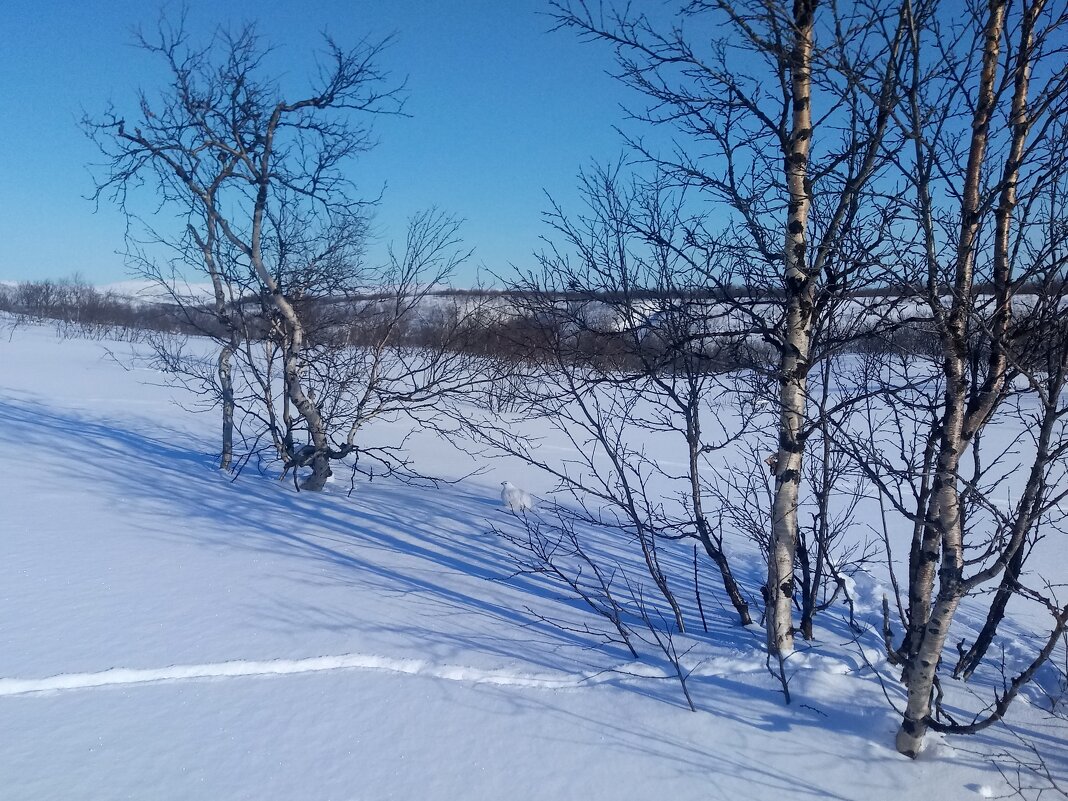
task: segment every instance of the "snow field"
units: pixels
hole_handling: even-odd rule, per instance
[[[936,738],[915,763],[892,751],[896,719],[870,666],[890,677],[873,633],[858,638],[832,616],[821,622],[817,643],[788,660],[794,705],[784,706],[760,654],[761,631],[734,627],[711,588],[702,588],[712,631],[684,640],[698,714],[686,711],[666,665],[649,656],[638,662],[545,620],[594,622],[556,587],[533,577],[513,577],[507,548],[489,528],[515,524],[500,502],[500,481],[506,477],[541,498],[551,488],[514,461],[494,461],[485,474],[435,489],[381,481],[350,486],[342,473],[321,497],[300,493],[251,468],[233,483],[212,468],[216,419],[175,406],[183,396],[149,371],[123,369],[129,345],[56,340],[48,329],[22,328],[0,342],[0,445],[11,467],[0,495],[0,797],[106,799],[624,799],[908,799],[923,791],[943,800],[1001,796],[1008,789],[988,757],[1014,744],[996,728],[976,738]],[[1037,706],[1019,705],[1010,716],[1018,731],[1043,744],[1053,770],[1068,772],[1066,733]],[[457,478],[480,466],[476,458],[450,450],[424,432],[413,437],[411,448],[425,472]],[[855,588],[862,620],[878,615],[883,578],[860,575]],[[1021,629],[1008,644],[1025,656],[1032,644]],[[742,553],[739,570],[754,570],[756,563]]]

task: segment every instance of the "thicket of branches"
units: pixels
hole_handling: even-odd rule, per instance
[[[884,629],[888,660],[899,667],[905,699],[897,748],[915,757],[929,728],[967,734],[997,722],[1062,641],[1068,608],[1031,559],[1046,537],[1064,534],[1063,500],[1068,489],[1068,397],[1063,393],[1068,346],[1068,220],[1064,203],[1068,182],[1068,7],[1042,0],[961,4],[910,0],[843,4],[695,1],[662,18],[629,5],[553,2],[557,26],[612,50],[619,79],[637,92],[630,116],[650,133],[628,137],[629,169],[596,168],[582,176],[584,210],[550,209],[554,234],[538,268],[517,284],[538,358],[517,363],[513,391],[521,408],[559,428],[576,446],[563,463],[540,458],[509,427],[477,433],[555,476],[570,505],[554,537],[562,552],[586,554],[575,531],[606,526],[631,539],[676,633],[688,627],[676,595],[688,578],[666,569],[662,550],[681,538],[701,545],[742,623],[759,589],[771,664],[784,683],[796,633],[811,640],[817,615],[835,600],[851,605],[849,574],[876,556],[888,563],[896,596],[888,601]],[[1048,611],[1050,623],[1029,661],[1014,667],[968,721],[942,704],[943,683],[1001,669],[989,650],[1009,609],[1026,602]],[[760,588],[739,586],[731,555],[747,539],[761,547],[768,573]],[[955,632],[956,611],[966,597],[985,603],[988,617],[975,640]],[[882,521],[881,542],[864,542],[856,530],[864,498],[873,498],[863,517]],[[539,520],[533,541],[544,554],[547,526]],[[614,603],[602,603],[598,611],[618,629]],[[668,459],[650,444],[676,441]]]
[[[303,90],[285,89],[269,67],[271,52],[251,26],[219,31],[203,45],[191,42],[182,19],[173,25],[164,19],[154,30],[137,34],[140,49],[165,65],[171,82],[157,92],[140,91],[135,109],[111,109],[82,123],[106,159],[98,168],[97,197],[114,200],[130,220],[127,256],[136,273],[162,289],[185,324],[217,343],[214,357],[189,352],[181,341],[155,339],[158,361],[222,411],[221,468],[266,442],[287,472],[310,467],[302,487],[320,490],[331,475],[331,463],[351,457],[366,470],[402,470],[406,463],[395,447],[362,448],[359,437],[370,419],[395,413],[432,419],[458,390],[475,380],[465,351],[451,343],[468,333],[476,304],[454,304],[443,309],[430,333],[425,315],[428,298],[468,256],[459,235],[459,221],[433,209],[412,215],[405,238],[379,263],[371,263],[364,254],[369,222],[378,198],[361,195],[352,179],[356,158],[374,144],[371,123],[376,116],[403,114],[402,84],[392,82],[379,63],[386,42],[363,41],[347,51],[326,37],[318,71]],[[176,288],[196,274],[211,284],[213,304],[195,303]],[[147,188],[163,213],[147,218],[138,212]],[[245,444],[235,458],[235,440]]]
[[[165,307],[158,304],[136,302],[113,291],[98,289],[76,274],[68,278],[55,280],[24,281],[0,287],[0,311],[8,315],[10,324],[16,325],[28,321],[53,321],[61,334],[85,337],[141,340],[151,332],[167,332],[178,333],[183,331],[181,319]],[[184,333],[194,333],[191,328]]]

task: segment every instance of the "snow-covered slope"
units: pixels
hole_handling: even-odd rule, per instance
[[[500,480],[508,478],[539,496],[548,490],[543,478],[510,461],[493,462],[493,471],[434,489],[384,481],[332,484],[322,496],[300,492],[250,468],[233,482],[212,468],[216,419],[183,411],[155,372],[124,367],[131,345],[55,339],[48,328],[21,328],[0,340],[0,444],[8,470],[0,488],[0,795],[12,799],[421,799],[843,799],[976,798],[1008,789],[985,755],[1017,746],[998,729],[969,740],[938,740],[914,763],[892,751],[896,719],[865,659],[883,667],[874,636],[858,645],[844,626],[821,629],[819,647],[791,659],[793,705],[785,707],[760,657],[761,632],[733,627],[725,614],[712,613],[710,633],[687,641],[697,713],[687,711],[663,663],[640,661],[545,621],[583,619],[581,608],[535,577],[512,578],[507,546],[489,528],[515,524],[500,504]],[[410,445],[424,472],[458,478],[481,465],[423,432]],[[1050,766],[1064,775],[1068,762],[1060,724],[1025,704],[1014,710],[1013,723],[1044,743]],[[872,610],[879,600],[875,578],[857,594]]]
[[[208,302],[214,298],[214,291],[211,283],[207,281],[197,282],[176,282],[171,285],[171,290],[154,281],[146,280],[131,279],[99,286],[99,290],[136,301],[147,303],[173,303],[176,296],[186,302]]]

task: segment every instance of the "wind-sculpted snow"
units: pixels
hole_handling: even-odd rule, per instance
[[[158,682],[224,678],[276,676],[337,670],[379,670],[397,673],[427,676],[441,679],[508,686],[535,687],[555,689],[576,686],[595,677],[562,674],[526,675],[506,671],[482,670],[463,666],[435,665],[420,660],[398,659],[362,654],[344,654],[293,660],[276,660],[256,661],[238,660],[218,663],[179,665],[150,669],[116,668],[98,672],[61,674],[40,679],[0,678],[0,696],[85,689],[117,685],[130,685]]]
[[[401,659],[369,654],[343,654],[308,658],[254,661],[238,660],[218,663],[175,665],[159,668],[116,668],[90,673],[67,673],[36,679],[0,678],[0,697],[89,689],[109,686],[210,679],[276,676],[344,670],[369,670],[421,676],[450,681],[509,687],[553,690],[575,688],[624,679],[669,679],[672,674],[655,666],[638,663],[620,665],[615,668],[577,673],[562,672],[528,673],[504,669],[484,669],[459,665],[443,665],[415,659]],[[736,674],[763,669],[758,659],[740,660],[712,660],[693,671],[695,675],[720,675]]]

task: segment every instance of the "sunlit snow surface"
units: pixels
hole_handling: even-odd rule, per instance
[[[1001,796],[1009,789],[986,755],[1020,746],[998,727],[974,738],[935,738],[915,763],[892,750],[896,719],[872,668],[878,670],[894,703],[903,697],[880,653],[877,629],[856,639],[838,614],[823,618],[816,644],[788,661],[794,704],[785,706],[763,664],[760,630],[736,627],[709,574],[702,589],[710,626],[704,634],[686,583],[690,546],[664,552],[694,634],[681,640],[698,714],[688,712],[666,665],[647,649],[642,662],[546,621],[594,622],[577,603],[538,577],[514,577],[509,545],[491,530],[518,524],[500,502],[503,475],[541,499],[551,495],[552,483],[518,462],[470,457],[423,433],[410,446],[423,471],[450,478],[488,469],[455,485],[413,486],[383,480],[351,482],[341,473],[322,496],[301,493],[250,466],[234,483],[212,468],[217,419],[183,410],[159,374],[132,364],[129,344],[58,339],[49,328],[22,327],[0,337],[0,447],[7,469],[0,488],[0,793],[3,799],[651,799],[907,799],[922,796],[945,800]],[[1063,777],[1068,770],[1064,725],[1045,714],[1036,691],[1008,716],[1018,733],[1041,746],[1050,768]],[[884,575],[862,576],[855,586],[862,620],[877,622]],[[1024,659],[1037,647],[1031,634],[1010,626],[1006,658]],[[756,556],[738,547],[736,565],[750,590],[759,584]],[[400,422],[380,425],[371,435],[388,439]]]

